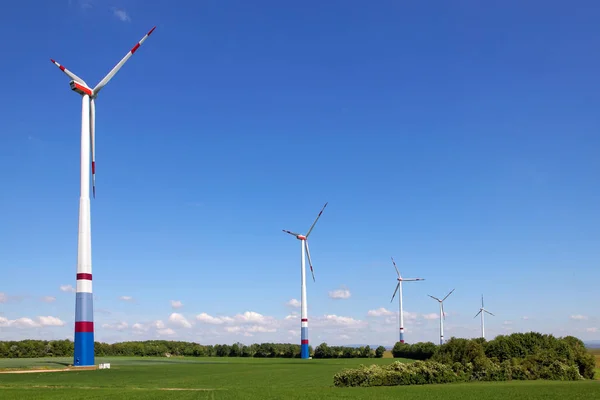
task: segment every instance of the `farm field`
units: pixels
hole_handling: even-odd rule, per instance
[[[391,359],[345,359],[304,361],[297,359],[216,358],[168,358],[98,357],[96,363],[111,362],[111,370],[11,374],[0,374],[0,396],[3,400],[22,399],[187,399],[376,399],[396,399],[402,396],[410,399],[421,400],[442,398],[446,400],[461,399],[504,399],[508,398],[531,399],[560,399],[581,400],[600,399],[600,381],[570,382],[551,382],[543,381],[458,384],[400,387],[356,388],[333,388],[333,375],[342,369],[366,363],[390,364]],[[64,368],[72,359],[48,358],[44,359],[0,359],[0,369],[15,368]]]

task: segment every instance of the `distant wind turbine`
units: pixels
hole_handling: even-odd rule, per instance
[[[474,318],[475,318],[479,315],[481,315],[481,337],[485,339],[484,320],[484,313],[487,313],[493,316],[495,316],[494,314],[484,308],[484,303],[483,296],[482,294],[481,301],[481,308],[480,308],[478,313],[476,314]]]
[[[438,301],[440,306],[440,344],[441,346],[444,342],[443,321],[444,319],[445,321],[445,315],[443,306],[443,302],[452,294],[455,289],[452,289],[441,301],[439,298],[429,295],[428,296]]]
[[[399,339],[401,343],[404,343],[404,334],[403,311],[403,299],[402,282],[413,281],[422,281],[426,279],[420,278],[402,278],[400,273],[394,260],[391,256],[392,261],[397,273],[397,278],[398,282],[396,288],[392,297],[391,302],[393,301],[396,294],[399,290],[399,318],[400,328]]]
[[[319,213],[317,217],[305,235],[300,234],[286,230],[282,231],[294,236],[301,241],[301,359],[308,359],[309,357],[308,322],[307,313],[306,279],[305,260],[307,254],[312,277],[315,282],[314,272],[311,258],[308,243],[308,237],[312,231],[328,203],[325,204]]]

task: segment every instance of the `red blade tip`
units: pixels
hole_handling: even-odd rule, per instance
[[[152,33],[156,28],[156,26],[155,26],[148,32],[148,36],[152,34]]]
[[[54,59],[50,59],[52,63],[56,63]]]

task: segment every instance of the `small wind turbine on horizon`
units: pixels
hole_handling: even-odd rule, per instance
[[[493,316],[495,316],[494,314],[484,308],[484,304],[483,295],[482,293],[481,300],[481,307],[478,313],[473,317],[475,318],[479,315],[481,315],[481,337],[485,339],[484,322],[484,313],[487,313]]]
[[[444,341],[443,322],[444,319],[445,321],[445,315],[443,306],[443,302],[452,294],[455,289],[452,289],[441,301],[439,298],[429,295],[428,296],[434,299],[439,302],[440,308],[440,345],[442,345]]]
[[[325,204],[306,234],[304,235],[286,230],[282,231],[294,236],[301,241],[301,359],[308,359],[309,357],[308,322],[307,313],[306,279],[306,272],[305,267],[306,263],[305,259],[307,255],[313,280],[315,282],[314,272],[311,258],[308,243],[308,238],[328,203]]]
[[[93,305],[92,284],[91,223],[90,202],[90,165],[91,169],[93,197],[96,193],[95,176],[95,101],[100,91],[115,75],[125,63],[139,48],[155,29],[154,26],[112,69],[93,89],[82,79],[53,59],[50,61],[71,79],[70,84],[71,89],[82,96],[81,140],[80,151],[80,188],[78,246],[76,282],[76,294],[74,348],[74,366],[95,366]]]
[[[399,339],[401,343],[404,343],[404,334],[403,311],[403,299],[402,282],[415,281],[422,281],[426,279],[422,278],[402,278],[400,273],[394,260],[393,257],[391,257],[394,267],[397,273],[397,278],[398,282],[391,300],[392,303],[397,292],[399,291],[399,322],[400,328]]]

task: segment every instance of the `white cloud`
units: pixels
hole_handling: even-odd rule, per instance
[[[513,323],[513,321],[508,320],[504,320],[506,321],[503,321],[503,325],[512,325]]]
[[[149,328],[140,323],[136,323],[134,324],[133,324],[132,328],[135,332],[139,333],[146,332],[148,329]]]
[[[251,311],[247,311],[242,314],[238,314],[233,318],[236,320],[242,322],[247,322],[263,324],[267,322],[269,318],[264,316],[261,314]]]
[[[165,327],[165,325],[163,321],[161,320],[156,320],[150,325],[153,327],[159,330],[164,329]]]
[[[439,318],[439,315],[435,313],[430,313],[428,314],[424,314],[422,315],[424,319],[429,320],[433,320]]]
[[[133,297],[129,296],[121,296],[120,295],[119,300],[129,302],[133,301]]]
[[[294,298],[290,300],[286,303],[287,306],[295,308],[300,308],[301,306],[301,302]]]
[[[350,298],[351,294],[349,290],[350,289],[344,288],[340,289],[339,289],[332,291],[329,292],[329,297],[333,299],[346,299]]]
[[[64,292],[69,292],[73,293],[76,292],[75,288],[71,285],[61,285],[60,288],[61,291]]]
[[[127,12],[123,9],[113,8],[112,10],[115,17],[123,22],[127,22],[131,21],[131,19]]]
[[[530,317],[526,316],[524,316],[520,319],[525,320],[530,320]]]
[[[334,315],[325,315],[324,320],[325,318],[325,321],[333,323],[339,325],[354,325],[361,324],[362,321],[354,319],[355,318],[350,317],[346,317]]]
[[[586,332],[592,333],[596,333],[600,330],[596,327],[589,327],[591,328],[586,328]]]
[[[177,313],[172,313],[169,317],[169,322],[177,326],[185,328],[191,328],[192,324],[181,314]]]
[[[253,325],[245,329],[246,332],[252,332],[269,333],[276,332],[276,329],[274,328],[268,328],[264,326],[257,325]]]
[[[382,307],[381,308],[373,310],[369,310],[367,314],[367,315],[372,317],[389,316],[397,314]]]
[[[176,333],[173,329],[169,328],[165,328],[167,329],[161,329],[157,330],[157,334],[160,336],[172,336],[176,334]]]
[[[111,330],[123,331],[129,327],[129,323],[123,321],[113,324],[103,324],[102,326],[104,329]],[[141,328],[141,324],[134,324],[133,329],[136,329],[136,325],[139,325],[138,329],[140,326]]]
[[[170,303],[171,303],[171,307],[175,309],[179,309],[179,308],[183,307],[183,303],[181,301],[177,300],[171,300]]]
[[[293,314],[288,315],[284,318],[285,320],[296,319],[300,316],[296,313],[291,313]]]
[[[10,320],[4,317],[0,317],[0,327],[14,327],[23,329],[26,328],[47,327],[51,327],[64,326],[65,322],[56,317],[50,316],[39,316],[36,320],[26,317],[22,317],[14,320]]]
[[[56,297],[52,296],[45,296],[41,298],[42,301],[48,303],[54,302],[56,299]]]
[[[350,339],[350,336],[346,335],[347,334],[343,334],[339,336],[339,339],[346,340]]]
[[[203,312],[203,313],[199,314],[196,316],[196,320],[201,321],[199,322],[215,325],[219,325],[229,321],[232,318],[226,317],[225,318],[219,317],[214,317],[208,314]]]
[[[584,315],[572,315],[571,314],[570,319],[575,320],[588,320],[588,317]]]

